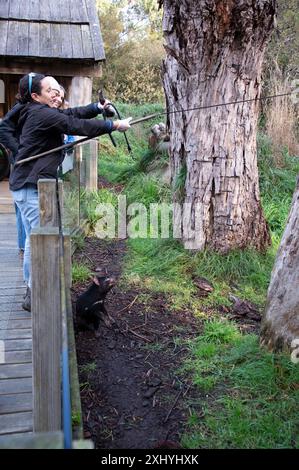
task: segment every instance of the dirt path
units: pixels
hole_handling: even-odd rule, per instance
[[[90,332],[76,332],[76,337],[85,437],[92,438],[98,448],[141,449],[179,447],[179,442],[188,414],[187,400],[192,391],[191,387],[180,380],[176,372],[186,352],[183,346],[177,346],[176,338],[180,336],[185,338],[199,333],[198,326],[193,318],[187,312],[171,313],[167,310],[164,296],[152,295],[144,303],[141,291],[132,291],[126,292],[117,285],[108,295],[106,305],[108,310],[117,322],[117,327],[109,329],[102,325],[98,339]],[[92,269],[99,267],[107,268],[109,273],[119,278],[121,270],[121,263],[125,250],[125,243],[121,241],[107,243],[101,240],[88,238],[85,244],[84,250],[76,254],[77,260],[92,260]],[[90,282],[76,286],[73,290],[74,299]]]

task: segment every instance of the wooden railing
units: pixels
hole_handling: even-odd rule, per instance
[[[66,339],[68,351],[69,370],[64,372],[70,380],[70,398],[72,415],[76,417],[76,423],[81,415],[81,408],[77,367],[70,292],[71,284],[71,246],[70,229],[74,231],[75,227],[61,228],[60,221],[63,225],[63,183],[58,181],[58,190],[56,180],[39,180],[38,185],[40,216],[40,227],[32,230],[31,237],[32,295],[31,304],[33,333],[32,338],[33,346],[33,417],[35,433],[51,433],[63,430],[65,436],[66,421],[62,417],[64,410],[62,395],[62,355]],[[73,181],[78,183],[70,189],[80,195],[80,186],[87,190],[97,190],[97,161],[98,145],[96,140],[89,143],[79,146],[74,150]],[[82,421],[78,422],[75,434],[71,439],[83,439]],[[80,222],[80,214],[74,218],[78,226]],[[59,212],[57,193],[58,193],[61,207]]]

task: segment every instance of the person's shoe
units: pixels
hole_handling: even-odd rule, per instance
[[[22,308],[25,310],[30,312],[31,310],[31,291],[29,287],[27,287],[26,296],[25,294],[24,302],[22,304]]]
[[[30,293],[30,289],[27,285],[26,290],[26,291],[24,295],[23,294],[23,299],[27,298],[25,297]]]

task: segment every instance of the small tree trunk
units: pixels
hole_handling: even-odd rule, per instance
[[[174,202],[191,203],[191,216],[183,219],[185,248],[201,250],[208,247],[224,253],[235,248],[253,246],[260,250],[265,249],[270,243],[268,228],[261,208],[258,178],[256,142],[258,111],[258,101],[201,110],[169,114],[171,142],[170,150],[173,185],[182,173],[186,173],[183,201],[178,199],[178,192],[174,196]],[[163,26],[167,56],[163,64],[164,86],[169,111],[179,110],[259,97],[261,81],[261,72],[264,53],[274,23],[276,0],[259,0],[254,2],[247,0],[164,0]],[[196,235],[190,235],[192,229]]]
[[[263,319],[261,333],[261,344],[267,346],[268,349],[276,351],[290,348],[292,340],[299,339],[299,237],[299,181],[298,179],[288,220],[276,258],[275,264],[272,273],[268,294],[267,303]]]

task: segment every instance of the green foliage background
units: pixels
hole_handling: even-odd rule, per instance
[[[119,0],[113,1],[98,1],[98,9],[106,56],[106,62],[103,68],[103,78],[94,81],[94,90],[101,88],[105,89],[105,94],[113,101],[117,100],[126,103],[152,103],[164,100],[161,79],[161,63],[164,53],[162,42],[162,12],[158,10],[155,0],[140,0],[133,2]]]
[[[162,21],[162,9],[158,10],[158,0],[97,0],[97,4],[106,55],[106,62],[103,67],[103,77],[94,81],[94,91],[102,87],[111,100],[116,100],[125,103],[155,103],[164,99],[161,77],[161,63],[165,53],[163,46]],[[298,78],[299,66],[299,17],[298,0],[278,0],[277,27],[273,33],[266,54],[264,68],[264,85],[268,88],[271,76],[275,73],[291,79]]]
[[[298,78],[299,68],[299,15],[298,0],[278,0],[277,27],[272,36],[266,55],[266,64],[265,69],[266,75],[270,75],[271,71],[279,69],[282,74],[291,78]]]

